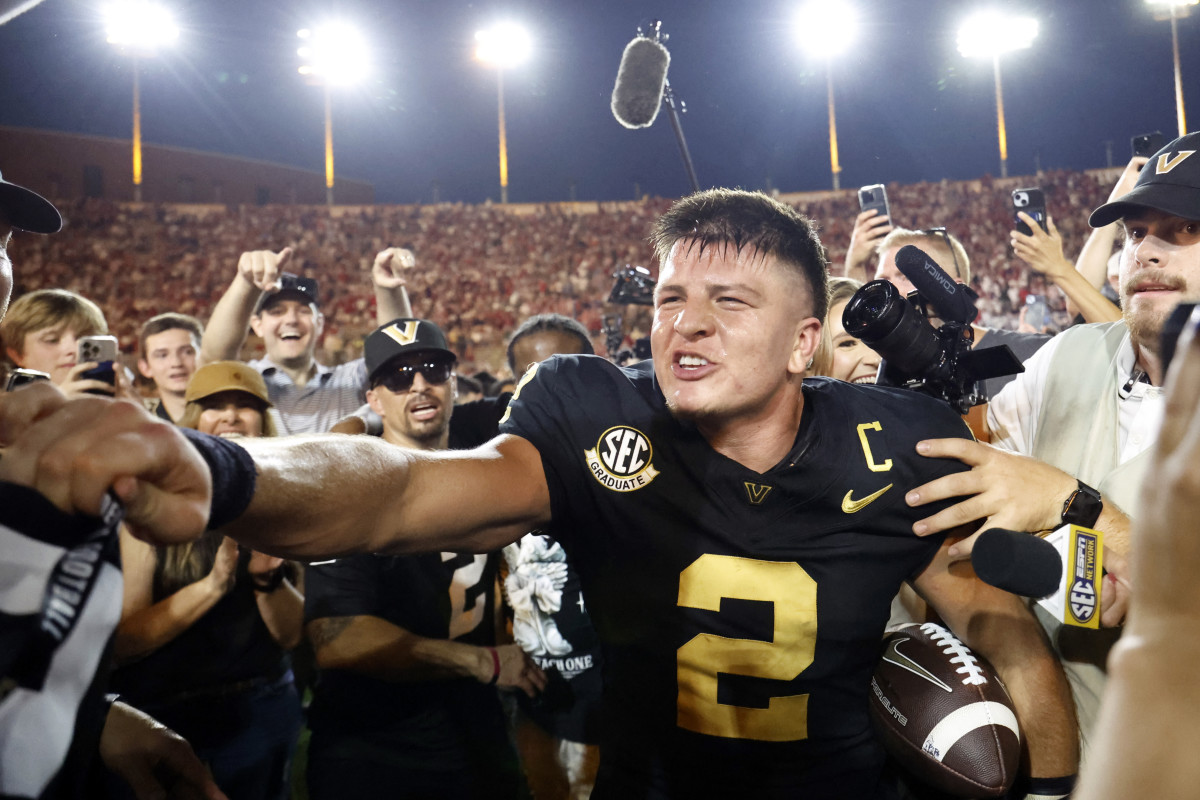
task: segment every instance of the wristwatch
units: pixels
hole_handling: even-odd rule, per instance
[[[1100,494],[1097,490],[1078,480],[1078,488],[1070,494],[1064,503],[1061,518],[1063,524],[1070,524],[1093,529],[1103,509],[1103,501]]]

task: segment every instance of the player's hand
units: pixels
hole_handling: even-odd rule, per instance
[[[207,800],[228,800],[214,782],[208,770],[197,757],[186,740],[149,716],[119,701],[112,705],[105,721],[99,744],[99,753],[105,765],[129,784],[138,800],[162,800],[169,796],[175,798],[203,798]]]
[[[859,212],[856,218],[845,260],[845,275],[853,277],[851,270],[863,269],[869,281],[873,274],[871,263],[875,256],[875,250],[878,244],[892,229],[890,218],[881,214],[875,209]]]
[[[1044,462],[966,439],[949,438],[920,441],[916,447],[919,454],[933,458],[955,458],[969,466],[970,470],[941,477],[910,491],[906,496],[907,505],[916,507],[951,498],[962,498],[951,506],[914,524],[914,533],[922,536],[946,531],[959,526],[982,521],[976,533],[951,547],[948,553],[954,561],[967,559],[980,532],[995,527],[1011,530],[1035,532],[1059,527],[1063,502],[1078,486],[1075,478]]]
[[[292,248],[285,248],[277,253],[267,250],[243,252],[238,260],[238,275],[260,291],[267,291],[278,287],[282,274],[292,259],[293,253]]]
[[[1051,217],[1047,217],[1047,231],[1043,231],[1039,224],[1024,211],[1019,211],[1017,215],[1033,232],[1028,236],[1015,229],[1010,232],[1010,243],[1016,255],[1032,269],[1055,281],[1074,270],[1074,265],[1064,257],[1062,239]]]
[[[1109,196],[1107,202],[1114,202],[1132,190],[1144,165],[1148,163],[1149,158],[1144,156],[1134,156],[1126,166]]]
[[[395,289],[406,286],[406,280],[403,271],[414,267],[416,263],[414,254],[408,249],[393,247],[384,250],[376,255],[372,268],[372,282],[378,287],[386,289]]]
[[[532,698],[546,688],[547,680],[545,673],[519,645],[511,644],[494,647],[500,659],[500,673],[496,682],[497,688],[508,689],[519,689]],[[491,672],[488,672],[487,680],[491,679]],[[493,666],[488,663],[488,670]]]
[[[1131,609],[1127,633],[1158,637],[1180,636],[1182,631],[1196,630],[1200,614],[1200,536],[1196,536],[1196,521],[1200,516],[1200,470],[1195,466],[1200,459],[1200,337],[1195,333],[1200,317],[1194,311],[1178,344],[1166,381],[1166,405],[1162,426],[1141,489],[1139,513],[1133,527],[1131,572],[1138,596]]]
[[[205,530],[211,501],[211,475],[202,457],[172,424],[156,419],[138,404],[92,396],[68,400],[46,381],[0,396],[0,445],[8,446],[0,462],[0,480],[34,488],[63,512],[99,515],[104,495],[111,489],[126,508],[126,522],[133,534],[149,542],[167,544],[193,540]]]

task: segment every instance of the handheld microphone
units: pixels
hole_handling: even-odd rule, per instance
[[[925,299],[946,319],[962,323],[971,323],[977,315],[977,309],[974,302],[977,296],[970,288],[955,281],[927,254],[915,246],[906,245],[896,255],[896,265]]]
[[[640,36],[631,40],[624,50],[611,99],[611,107],[616,120],[626,128],[633,129],[649,127],[654,121],[662,104],[670,54],[661,43],[653,39]]]
[[[996,528],[982,532],[972,548],[971,562],[978,577],[986,583],[1002,590],[1025,597],[1040,598],[1053,594],[1061,585],[1063,574],[1063,562],[1057,548],[1052,544],[1032,534]]]

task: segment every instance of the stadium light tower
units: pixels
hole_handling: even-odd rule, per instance
[[[834,92],[832,77],[832,60],[846,49],[854,40],[858,25],[857,13],[854,8],[841,0],[814,0],[801,8],[797,20],[797,37],[802,48],[811,55],[825,61],[827,83],[830,159],[833,189],[840,189],[840,167],[838,154]]]
[[[131,56],[133,81],[132,177],[134,202],[142,202],[142,163],[139,64],[138,58],[152,56],[157,53],[160,47],[171,44],[178,39],[179,31],[167,9],[157,3],[146,0],[125,0],[109,4],[102,9],[107,41]]]
[[[335,180],[332,129],[332,88],[336,86],[350,86],[362,81],[368,73],[368,53],[365,40],[354,27],[344,22],[332,22],[321,27],[299,30],[297,35],[304,43],[296,52],[306,62],[297,69],[311,84],[323,86],[324,93],[326,204],[333,205]]]
[[[1001,177],[1007,177],[1007,142],[1004,116],[1000,64],[1000,54],[1010,51],[1029,48],[1038,32],[1038,21],[1032,18],[1017,17],[995,10],[981,11],[968,19],[959,30],[957,44],[959,52],[965,57],[992,57],[994,71]]]
[[[508,173],[503,84],[504,69],[518,65],[527,59],[532,49],[532,39],[526,30],[512,23],[501,23],[487,30],[476,32],[475,37],[477,43],[476,58],[483,63],[495,66],[497,75],[498,103],[499,161],[501,203],[508,203]]]
[[[1177,30],[1177,20],[1186,17],[1190,12],[1189,6],[1196,5],[1200,0],[1145,0],[1152,7],[1156,19],[1170,19],[1173,50],[1175,91],[1177,112],[1178,135],[1182,136],[1187,133]]]

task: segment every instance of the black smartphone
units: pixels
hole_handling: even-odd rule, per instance
[[[77,363],[98,362],[98,367],[80,373],[80,379],[98,380],[115,386],[115,376],[114,367],[118,354],[118,346],[117,339],[110,335],[80,337],[77,347]]]
[[[1165,143],[1163,134],[1159,131],[1133,136],[1131,140],[1132,155],[1135,157],[1141,156],[1149,158],[1159,151]]]
[[[890,212],[885,187],[881,184],[862,186],[858,191],[859,202],[861,211],[876,210],[878,214],[890,218]]]
[[[1045,197],[1043,191],[1039,188],[1023,188],[1012,191],[1012,199],[1013,219],[1017,230],[1026,235],[1031,235],[1032,231],[1027,224],[1016,216],[1018,212],[1024,212],[1033,218],[1043,230],[1047,230]]]
[[[41,380],[49,380],[51,376],[47,373],[41,371],[23,368],[15,368],[9,375],[6,384],[6,391],[10,392],[21,386]]]

